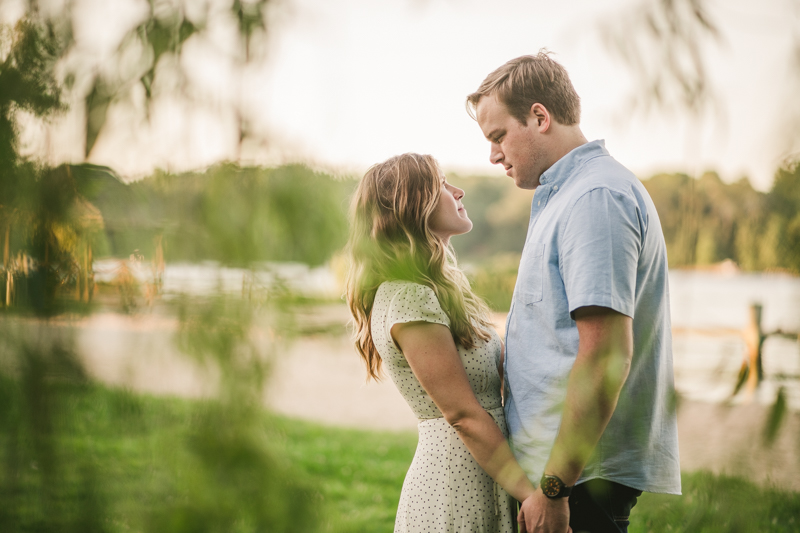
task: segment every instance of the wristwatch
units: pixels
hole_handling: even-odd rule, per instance
[[[563,481],[558,476],[546,474],[542,476],[540,483],[540,487],[545,495],[549,498],[554,499],[569,497],[573,487],[566,487]]]

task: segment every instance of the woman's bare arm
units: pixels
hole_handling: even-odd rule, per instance
[[[465,371],[449,329],[443,325],[424,322],[413,322],[393,325],[391,332],[393,338],[402,351],[415,375],[442,413],[447,422],[453,427],[479,465],[514,498],[522,502],[533,494],[535,489],[515,459],[505,438],[489,413],[481,407],[471,388]]]

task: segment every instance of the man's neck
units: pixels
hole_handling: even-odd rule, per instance
[[[553,163],[558,161],[574,149],[587,143],[588,142],[578,125],[566,126],[558,125],[557,138],[554,148],[553,155],[554,156]]]

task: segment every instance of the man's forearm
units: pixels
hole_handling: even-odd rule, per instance
[[[558,475],[567,486],[572,486],[579,478],[585,466],[592,454],[614,411],[624,380],[627,375],[627,366],[610,372],[607,365],[583,361],[575,364],[569,378],[561,425],[544,473]]]
[[[593,315],[584,320],[577,317],[580,339],[579,350],[568,380],[561,425],[545,470],[546,474],[556,475],[568,486],[573,485],[579,478],[614,412],[622,388],[627,377],[632,356],[632,336],[630,318],[616,313],[609,315]]]

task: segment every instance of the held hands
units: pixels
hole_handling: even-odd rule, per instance
[[[569,511],[568,498],[551,499],[545,496],[539,488],[523,502],[517,519],[520,533],[572,533],[569,523]]]

